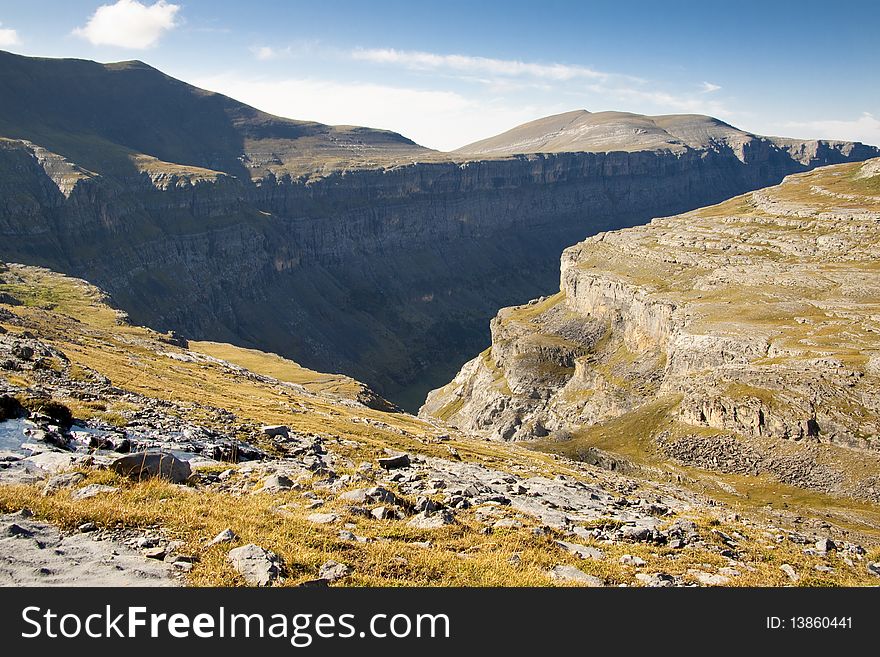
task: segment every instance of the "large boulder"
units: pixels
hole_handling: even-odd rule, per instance
[[[190,464],[167,452],[157,451],[144,451],[129,454],[121,457],[112,462],[110,468],[119,474],[138,480],[156,477],[168,480],[174,483],[184,483],[192,475]]]
[[[249,544],[230,550],[228,554],[228,561],[250,586],[265,586],[280,578],[283,570],[283,563],[280,557],[272,552],[254,544]]]

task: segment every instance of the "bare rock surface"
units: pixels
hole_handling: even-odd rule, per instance
[[[172,566],[161,561],[149,560],[123,543],[112,540],[96,540],[91,533],[64,534],[50,524],[25,517],[20,513],[0,516],[0,586],[175,586],[181,584]]]
[[[228,551],[228,560],[236,570],[250,586],[266,586],[279,579],[283,571],[283,562],[275,553],[254,544],[248,544]]]

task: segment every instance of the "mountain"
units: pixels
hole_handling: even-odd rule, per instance
[[[781,185],[753,192],[716,205],[620,231],[600,233],[564,251],[559,293],[500,311],[492,323],[492,346],[465,365],[452,382],[430,394],[421,414],[504,440],[531,440],[544,449],[593,460],[597,449],[629,462],[672,470],[684,466],[755,477],[747,488],[782,483],[877,504],[880,499],[880,281],[876,265],[880,252],[880,159],[840,165],[788,177]]]
[[[747,156],[746,151],[766,147],[778,149],[805,165],[826,164],[844,161],[853,156],[857,158],[877,151],[857,143],[821,140],[805,141],[760,136],[740,130],[713,117],[692,114],[651,116],[613,111],[590,113],[584,109],[542,118],[523,124],[501,134],[462,147],[454,153],[471,156],[497,157],[536,153],[661,151],[682,154],[692,150],[703,151],[729,151],[744,161]]]
[[[246,179],[258,179],[270,172],[277,176],[312,173],[315,169],[408,162],[432,152],[393,132],[350,126],[333,126],[272,116],[220,94],[205,91],[175,79],[140,61],[101,64],[87,60],[28,58],[0,51],[0,93],[5,100],[0,107],[0,135],[8,138],[28,140],[88,170],[109,177],[133,176],[144,169],[146,159],[148,169],[179,166],[216,171]]]
[[[136,323],[198,339],[273,352],[319,371],[349,374],[405,408],[418,409],[427,391],[449,380],[464,361],[489,343],[488,322],[498,309],[546,293],[558,284],[560,251],[592,234],[715,203],[819,165],[874,156],[877,148],[842,142],[799,142],[746,135],[700,147],[699,129],[675,129],[694,145],[659,149],[647,144],[627,150],[480,156],[429,151],[396,134],[364,128],[329,126],[274,117],[223,96],[197,89],[139,62],[104,64],[75,60],[36,59],[1,53],[0,62],[0,259],[51,268],[98,284]],[[729,129],[713,119],[699,119],[718,134]]]

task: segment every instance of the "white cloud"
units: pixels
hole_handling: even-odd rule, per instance
[[[701,84],[701,89],[702,93],[712,93],[718,91],[722,88],[721,86],[704,80]]]
[[[119,0],[114,4],[100,6],[89,19],[86,26],[73,30],[73,34],[85,38],[94,45],[105,45],[136,49],[145,49],[155,45],[163,34],[177,26],[176,17],[182,7],[160,0],[149,6],[135,0]]]
[[[851,141],[860,141],[867,144],[880,145],[880,120],[870,113],[864,112],[859,118],[848,120],[832,120],[794,121],[783,123],[782,127],[791,132],[799,131],[798,136],[802,138],[823,139],[835,139]]]
[[[452,54],[448,55],[416,51],[404,51],[393,49],[360,49],[352,51],[351,56],[356,60],[376,63],[397,65],[414,70],[446,70],[473,75],[483,75],[512,77],[525,76],[558,81],[565,81],[577,79],[605,79],[609,77],[607,73],[596,71],[587,67],[561,64],[545,64]]]
[[[9,47],[21,44],[21,41],[16,30],[8,28],[2,28],[2,23],[0,23],[0,47]]]
[[[220,92],[276,115],[299,119],[313,120],[329,124],[359,125],[394,130],[423,145],[440,150],[451,150],[466,144],[509,129],[521,123],[546,115],[560,112],[572,108],[554,104],[512,105],[506,102],[472,98],[450,91],[424,90],[369,83],[347,83],[308,79],[274,79],[226,74],[194,80],[194,85]]]
[[[258,60],[265,61],[277,59],[291,56],[292,52],[292,47],[280,48],[274,48],[270,46],[256,46],[251,48],[251,51]]]
[[[702,94],[694,95],[684,94],[678,95],[660,90],[655,90],[624,87],[595,87],[591,90],[598,96],[624,103],[622,110],[649,114],[654,113],[673,112],[695,113],[709,115],[718,118],[730,117],[731,113],[721,101],[707,100]]]

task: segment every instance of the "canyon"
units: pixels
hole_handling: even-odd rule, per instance
[[[490,343],[486,325],[498,308],[548,293],[558,284],[560,251],[588,236],[711,204],[815,167],[878,156],[877,148],[849,142],[804,141],[756,136],[706,116],[647,117],[617,112],[574,112],[544,119],[449,154],[428,150],[393,132],[348,126],[331,126],[274,117],[221,95],[197,89],[140,62],[106,63],[30,58],[0,52],[0,259],[45,267],[97,283],[134,322],[195,339],[229,342],[286,356],[316,370],[349,374],[405,408],[417,409],[428,390],[449,380],[465,360]]]

